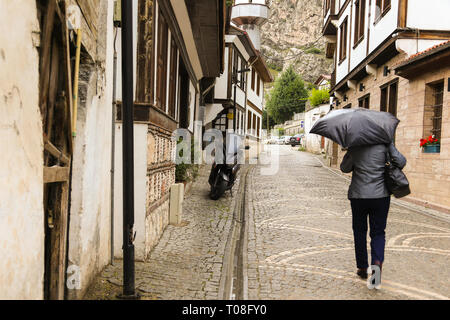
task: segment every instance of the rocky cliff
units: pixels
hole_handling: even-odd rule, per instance
[[[262,27],[262,43],[261,52],[265,57],[268,64],[275,74],[293,64],[296,71],[302,75],[303,79],[309,82],[313,82],[322,74],[330,74],[332,71],[332,60],[325,57],[325,40],[321,36],[323,10],[322,9],[322,0],[273,0],[269,2],[271,9],[270,20]]]

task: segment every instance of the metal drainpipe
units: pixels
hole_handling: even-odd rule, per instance
[[[115,27],[114,51],[113,74],[113,95],[112,100],[113,98],[112,109],[112,132],[111,137],[112,135],[111,158],[111,197],[110,201],[111,205],[111,265],[114,265],[114,190],[115,168],[115,131],[116,109],[117,102],[116,99],[116,95],[117,73],[117,57],[116,42],[118,29],[119,28]]]
[[[137,299],[138,297],[135,288],[135,258],[134,235],[134,123],[134,97],[133,90],[134,86],[133,67],[133,1],[129,0],[121,0],[122,22],[122,106],[123,134],[122,138],[123,148],[122,152],[123,162],[123,293],[119,297],[123,299]]]

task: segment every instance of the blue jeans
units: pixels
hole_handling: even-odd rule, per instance
[[[375,261],[382,263],[384,260],[385,238],[385,231],[388,213],[390,206],[390,197],[375,199],[350,199],[352,210],[352,224],[354,237],[357,268],[368,268],[367,242],[366,244],[368,227],[367,222],[367,216],[369,216],[371,247],[371,264],[373,265]]]

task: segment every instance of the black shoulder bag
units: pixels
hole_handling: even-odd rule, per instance
[[[406,176],[401,169],[394,165],[391,161],[390,152],[389,154],[389,148],[386,153],[385,176],[385,182],[390,193],[394,195],[397,198],[401,198],[406,196],[411,193],[408,180]]]

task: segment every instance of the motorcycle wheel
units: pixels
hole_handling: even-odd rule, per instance
[[[211,187],[210,198],[213,200],[218,200],[224,193],[227,187],[227,181],[226,181],[220,176],[216,179],[218,179],[214,186]]]

